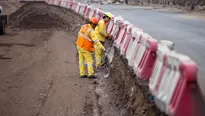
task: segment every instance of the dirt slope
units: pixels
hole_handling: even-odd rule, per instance
[[[159,110],[152,101],[151,103],[150,97],[149,90],[147,86],[147,82],[144,82],[136,79],[136,77],[131,69],[127,64],[128,64],[127,60],[120,55],[118,50],[115,48],[113,48],[114,54],[114,56],[111,64],[108,63],[104,65],[104,68],[98,74],[102,78],[99,78],[98,83],[98,84],[95,91],[96,91],[98,98],[98,103],[100,107],[101,115],[102,116],[166,116],[161,112]],[[109,41],[106,42],[106,46],[107,48],[112,45]]]

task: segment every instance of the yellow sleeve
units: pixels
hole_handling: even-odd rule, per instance
[[[105,37],[109,36],[108,35],[108,33],[106,31],[106,26],[104,22],[105,21],[101,21],[98,23],[98,27],[100,27],[98,29],[100,30],[98,30],[101,35]]]
[[[94,44],[98,46],[102,49],[105,50],[104,46],[103,46],[97,38],[95,32],[96,31],[91,31],[90,30],[89,35],[94,42]]]

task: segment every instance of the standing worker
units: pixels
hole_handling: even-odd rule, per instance
[[[106,38],[112,39],[112,35],[107,33],[106,24],[107,23],[111,20],[113,16],[112,15],[111,13],[107,12],[106,12],[103,17],[104,18],[100,20],[97,27],[95,29],[96,35],[98,39],[101,43],[103,46]],[[98,47],[100,46],[95,46],[95,54],[96,64],[96,68],[99,69],[101,67],[103,58],[104,56],[104,52],[103,50]]]
[[[92,18],[90,18],[90,23],[88,24],[83,25],[80,30],[78,34],[78,39],[76,43],[77,44],[77,48],[79,55],[79,61],[80,77],[83,78],[96,78],[98,77],[94,76],[93,61],[92,54],[95,50],[94,49],[94,45],[99,47],[100,49],[105,50],[105,49],[102,44],[101,44],[97,38],[94,30],[98,23],[98,19],[94,17]],[[88,75],[88,76],[86,75],[85,70],[85,62],[87,63]]]

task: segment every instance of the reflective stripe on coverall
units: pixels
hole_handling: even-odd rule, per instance
[[[98,24],[98,25],[95,29],[96,35],[99,41],[101,41],[103,44],[105,40],[108,35],[106,28],[106,25],[103,19],[101,19]],[[97,46],[95,46],[95,52],[96,66],[97,68],[101,66],[102,65],[102,61],[104,56],[104,51]]]
[[[106,49],[103,46],[96,37],[95,34],[96,36],[95,32],[90,24],[87,24],[82,26],[80,31],[79,32],[78,39],[76,43],[77,43],[77,48],[79,55],[79,62],[80,76],[82,76],[86,75],[85,70],[85,62],[87,63],[88,71],[88,76],[93,76],[94,74],[93,65],[92,67],[93,63],[92,52],[94,52],[94,48],[92,51],[92,49],[94,45],[99,46],[99,48],[104,49]]]

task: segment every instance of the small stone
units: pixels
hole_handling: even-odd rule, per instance
[[[98,84],[98,81],[96,80],[94,80],[93,84]]]

